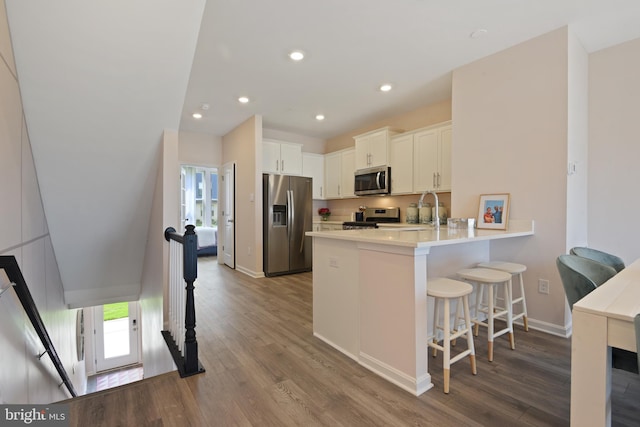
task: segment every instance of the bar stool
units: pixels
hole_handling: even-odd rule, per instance
[[[526,303],[523,279],[522,273],[527,269],[525,265],[516,263],[497,261],[492,261],[492,262],[478,263],[477,267],[495,269],[509,273],[513,276],[519,276],[520,294],[520,298],[514,298],[512,286],[509,293],[511,293],[512,319],[514,322],[518,319],[522,318],[524,330],[528,332],[527,308]],[[519,303],[521,304],[521,311],[517,314],[515,314],[515,305]]]
[[[515,345],[513,333],[512,312],[511,304],[506,304],[506,309],[500,310],[495,306],[494,288],[503,284],[504,296],[505,301],[511,301],[510,290],[511,274],[497,270],[485,268],[460,269],[457,273],[459,277],[472,282],[478,285],[478,290],[476,298],[475,313],[475,318],[472,320],[475,324],[475,334],[478,335],[478,330],[480,325],[488,327],[488,358],[489,362],[493,362],[493,343],[495,338],[508,333],[511,350],[515,349]],[[504,317],[506,322],[506,328],[495,332],[494,323],[494,319]],[[484,287],[488,288],[488,296],[486,304],[482,302]],[[486,322],[480,321],[478,314],[482,312],[486,313],[487,317]]]
[[[450,371],[450,365],[469,355],[472,374],[477,374],[473,337],[471,327],[471,320],[469,308],[468,295],[472,293],[473,287],[467,283],[461,281],[445,278],[437,278],[428,281],[427,288],[427,295],[435,298],[434,307],[433,336],[428,337],[428,347],[433,348],[433,357],[435,357],[438,350],[443,351],[444,389],[444,393],[449,393]],[[451,341],[465,334],[467,338],[467,349],[451,358]],[[453,330],[450,324],[450,303],[452,299],[457,300]],[[443,325],[439,324],[439,300],[443,300],[444,308]],[[464,307],[464,325],[463,329],[457,329],[460,321],[460,301]],[[438,329],[443,330],[443,344],[439,346],[437,337]]]

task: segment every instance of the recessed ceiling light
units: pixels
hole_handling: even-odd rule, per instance
[[[325,116],[322,114],[318,114],[315,116],[316,120],[321,121],[325,119]]]
[[[247,103],[249,102],[249,98],[245,96],[242,96],[238,98],[238,101],[241,103]]]
[[[479,38],[485,36],[488,32],[488,30],[484,29],[479,29],[475,31],[474,31],[470,34],[470,38]]]
[[[384,84],[380,86],[379,90],[383,92],[387,92],[391,90],[392,89],[392,85],[390,84]]]
[[[200,119],[202,118],[202,114],[198,113],[195,113],[191,116],[196,119]]]
[[[293,51],[289,53],[289,58],[294,61],[301,61],[304,57],[304,53],[300,51]]]

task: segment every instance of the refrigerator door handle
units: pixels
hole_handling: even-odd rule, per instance
[[[289,207],[289,217],[288,232],[291,233],[292,229],[295,219],[295,210],[293,192],[292,190],[287,190],[288,203]]]

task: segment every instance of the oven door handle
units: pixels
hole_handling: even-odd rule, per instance
[[[376,177],[376,182],[378,190],[381,190],[382,188],[381,180],[380,180],[382,173],[383,172],[377,172]]]

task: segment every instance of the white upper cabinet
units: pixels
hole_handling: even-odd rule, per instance
[[[325,165],[324,156],[325,155],[309,153],[302,153],[302,176],[309,177],[313,178],[312,185],[313,192],[312,199],[325,199],[324,188]]]
[[[414,133],[414,161],[413,159],[414,192],[422,192],[427,190],[446,191],[451,191],[451,151],[452,131],[450,121],[445,124],[425,129]]]
[[[326,191],[325,198],[339,198],[340,196],[341,179],[342,171],[342,157],[341,152],[336,152],[325,155],[325,185]]]
[[[264,139],[263,142],[263,173],[269,173],[295,175],[302,175],[302,145],[298,144],[288,143]]]
[[[325,197],[326,199],[355,197],[354,190],[355,154],[355,149],[348,149],[330,153],[325,155]]]
[[[408,194],[413,193],[414,165],[413,163],[414,153],[414,134],[400,134],[391,138],[390,149],[391,185],[391,190],[392,194]]]
[[[396,135],[391,138],[390,146],[391,186],[392,194],[405,194],[418,193],[428,190],[432,190],[444,192],[451,191],[451,121]]]
[[[341,198],[355,197],[355,177],[354,173],[356,169],[355,164],[355,153],[354,149],[350,149],[342,152],[341,173]]]
[[[356,170],[379,166],[384,166],[389,164],[389,154],[390,138],[399,132],[389,127],[380,129],[365,133],[354,137],[355,143],[355,166]]]

